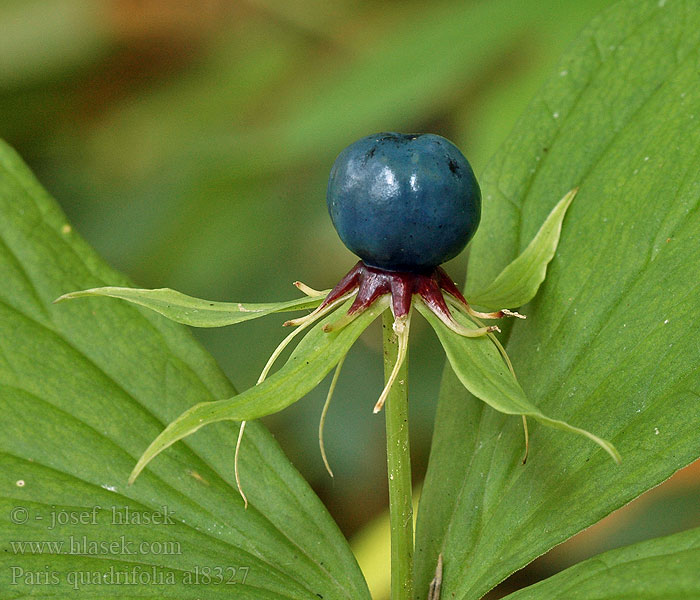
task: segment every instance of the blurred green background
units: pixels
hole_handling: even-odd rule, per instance
[[[341,244],[328,219],[325,204],[326,177],[337,152],[357,138],[378,131],[429,131],[448,137],[464,151],[478,176],[567,44],[611,0],[476,0],[435,2],[344,0],[0,0],[0,134],[23,155],[84,237],[116,268],[126,273],[141,287],[172,287],[189,294],[218,300],[269,301],[287,299],[299,294],[290,284],[297,279],[317,288],[331,287],[356,260]],[[336,478],[326,475],[317,446],[318,419],[325,394],[324,385],[298,404],[267,421],[290,458],[317,491],[348,537],[358,534],[361,561],[386,569],[386,537],[367,526],[387,506],[383,421],[371,412],[382,383],[379,331],[369,329],[348,358],[328,418],[325,443]],[[686,474],[667,487],[533,564],[502,588],[532,581],[599,550],[699,524],[697,476]],[[281,316],[224,329],[194,332],[240,390],[253,385],[272,348],[282,339]],[[414,463],[417,483],[425,471],[443,356],[436,341],[418,321],[411,351],[411,398]],[[466,265],[463,255],[447,267],[461,283]],[[381,573],[371,582],[381,598]]]

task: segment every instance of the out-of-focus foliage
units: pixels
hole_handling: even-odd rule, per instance
[[[319,289],[331,287],[355,260],[336,237],[326,213],[324,198],[328,171],[338,151],[358,137],[380,130],[431,131],[453,140],[473,163],[477,177],[562,51],[580,29],[612,0],[443,0],[428,4],[416,1],[316,0],[204,0],[172,3],[165,0],[6,0],[0,5],[0,134],[24,156],[79,230],[101,255],[143,287],[173,287],[193,296],[258,302],[291,299],[297,292],[290,284],[297,278]],[[325,390],[320,390],[267,423],[348,534],[386,505],[382,421],[370,413],[382,379],[379,332],[370,330],[347,360],[328,419],[325,444],[337,477],[329,481],[317,450],[316,427]],[[239,390],[253,385],[270,351],[283,337],[282,317],[199,334]],[[433,335],[417,326],[411,354],[411,404],[416,468],[419,476],[426,462],[443,355]],[[447,269],[461,278],[465,261],[461,256]]]

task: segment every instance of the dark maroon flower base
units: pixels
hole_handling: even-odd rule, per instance
[[[387,294],[391,294],[392,307],[395,318],[406,317],[410,310],[413,295],[418,294],[428,307],[440,317],[452,321],[452,316],[442,292],[448,293],[467,309],[469,305],[449,275],[439,266],[426,273],[403,272],[389,271],[366,265],[363,261],[359,261],[331,291],[318,309],[320,309],[358,289],[355,299],[348,311],[348,315],[363,311],[373,304],[379,298]]]

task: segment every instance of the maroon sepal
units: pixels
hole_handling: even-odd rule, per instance
[[[357,289],[357,295],[347,314],[352,314],[363,311],[375,302],[378,298],[391,293],[392,307],[395,318],[405,317],[409,313],[413,295],[418,294],[432,311],[451,320],[452,317],[442,292],[452,295],[458,302],[468,306],[466,301],[453,281],[440,266],[427,273],[389,271],[366,265],[363,261],[359,261],[328,294],[319,308],[323,307]]]

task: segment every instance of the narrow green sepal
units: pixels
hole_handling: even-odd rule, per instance
[[[340,331],[325,333],[322,326],[336,318],[333,312],[314,326],[298,345],[282,368],[261,383],[232,398],[198,404],[189,409],[169,425],[150,445],[143,454],[130,475],[129,484],[133,482],[152,459],[168,447],[206,425],[224,420],[245,421],[257,419],[280,411],[299,400],[319,384],[346,354],[355,341],[377,316],[388,308],[388,299],[380,299]],[[346,312],[352,302],[352,298],[338,309]]]
[[[486,337],[476,338],[466,338],[453,332],[422,303],[415,303],[416,308],[428,321],[435,331],[446,353],[448,359],[456,375],[468,391],[501,413],[530,417],[548,426],[588,437],[606,451],[618,464],[621,460],[621,456],[611,443],[585,430],[545,415],[535,406],[529,402],[522,388],[510,371],[493,342]],[[455,318],[463,326],[477,329],[476,325],[460,314],[455,314]]]
[[[506,267],[486,289],[468,295],[468,300],[472,304],[493,309],[506,307],[511,308],[523,306],[535,296],[546,275],[547,266],[554,256],[559,241],[562,224],[566,213],[579,188],[575,188],[566,194],[551,211],[535,236],[522,253]]]
[[[249,303],[219,302],[195,298],[168,288],[154,289],[142,289],[122,287],[101,287],[68,293],[58,298],[55,302],[84,297],[103,296],[121,299],[153,310],[173,321],[195,327],[221,327],[265,316],[274,313],[317,308],[323,300],[328,291],[322,292],[318,297],[304,297],[289,301],[273,303]]]

